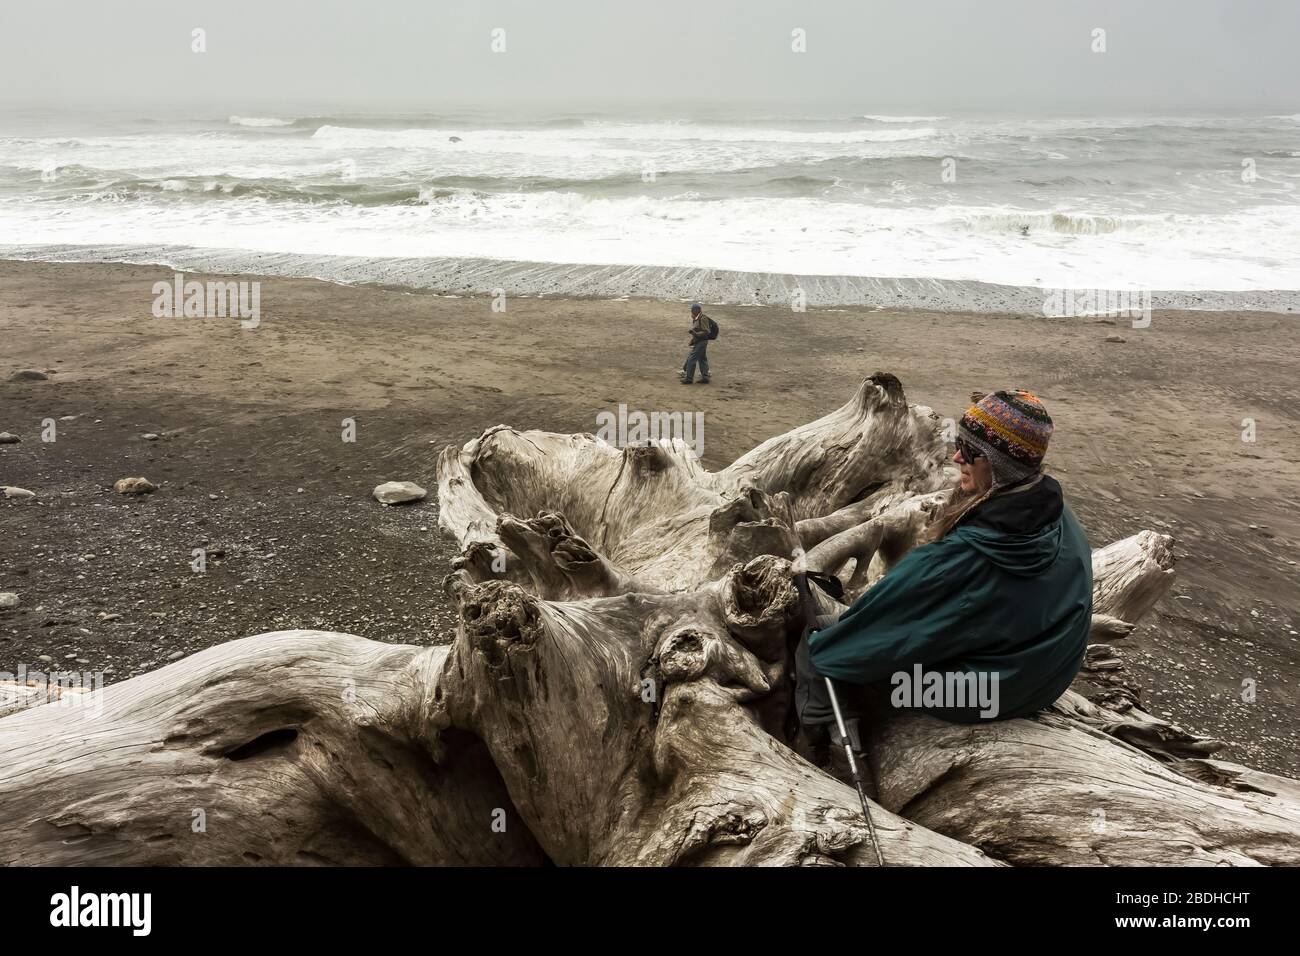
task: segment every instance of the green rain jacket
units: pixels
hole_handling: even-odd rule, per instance
[[[1049,706],[1067,689],[1082,664],[1091,622],[1092,600],[1091,549],[1078,522],[1063,501],[1059,483],[1045,475],[1023,487],[996,495],[975,509],[945,539],[913,549],[865,593],[833,625],[809,636],[812,663],[819,675],[859,685],[888,680],[894,706],[914,706],[918,699],[911,690],[921,675],[938,671],[938,679],[965,672],[990,683],[996,674],[997,713],[975,706],[951,707],[952,699],[926,701],[924,711],[960,723],[1025,716]]]

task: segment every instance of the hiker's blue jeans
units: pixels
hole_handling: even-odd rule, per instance
[[[707,345],[707,339],[693,346],[684,365],[685,382],[693,382],[696,364],[698,365],[701,377],[706,381],[709,377],[709,366],[706,355]]]

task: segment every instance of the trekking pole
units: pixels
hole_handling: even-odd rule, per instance
[[[884,867],[885,863],[876,834],[868,800],[865,794],[860,772],[853,753],[851,744],[832,680],[828,677],[825,681],[851,773],[862,807],[872,845],[880,867]]]
[[[875,829],[868,799],[865,793],[860,770],[854,756],[851,743],[832,680],[826,676],[825,681],[838,729],[841,737],[852,778],[860,800],[871,843],[880,867],[886,866]],[[801,598],[807,628],[806,635],[818,626],[805,573],[795,573],[794,579]]]

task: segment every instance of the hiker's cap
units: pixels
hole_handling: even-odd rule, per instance
[[[960,437],[987,457],[992,470],[994,487],[1011,484],[1029,477],[1039,470],[1053,430],[1053,423],[1040,400],[1027,390],[1014,389],[986,395],[967,410],[961,419],[958,430]]]
[[[699,302],[692,302],[690,305],[690,311],[696,311],[701,310],[701,306]]]

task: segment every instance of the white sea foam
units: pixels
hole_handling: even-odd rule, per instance
[[[935,122],[947,119],[945,116],[915,116],[899,115],[865,114],[862,118],[871,121],[889,123],[902,123]]]
[[[228,123],[232,125],[257,128],[268,128],[292,126],[294,121],[270,117],[244,117],[233,115],[228,118]]]
[[[333,145],[357,148],[421,148],[470,150],[501,149],[520,151],[552,152],[557,148],[572,149],[575,142],[652,143],[682,142],[815,144],[830,145],[903,142],[931,138],[937,134],[937,129],[815,131],[673,124],[606,124],[596,123],[577,130],[565,129],[516,130],[486,129],[470,131],[454,129],[373,129],[324,125],[314,131],[312,139]]]
[[[705,266],[732,270],[813,274],[967,279],[1015,285],[1106,287],[1115,284],[1167,289],[1300,289],[1300,210],[1271,207],[1230,217],[1143,217],[1103,220],[1052,212],[996,213],[977,208],[875,209],[803,199],[742,199],[662,203],[651,198],[593,199],[566,193],[487,195],[459,192],[423,204],[373,207],[300,205],[289,209],[259,201],[228,200],[217,206],[96,204],[65,209],[62,215],[37,217],[9,207],[0,208],[0,242],[61,244],[173,244],[319,255],[431,257],[468,256],[529,261],[670,266]]]

